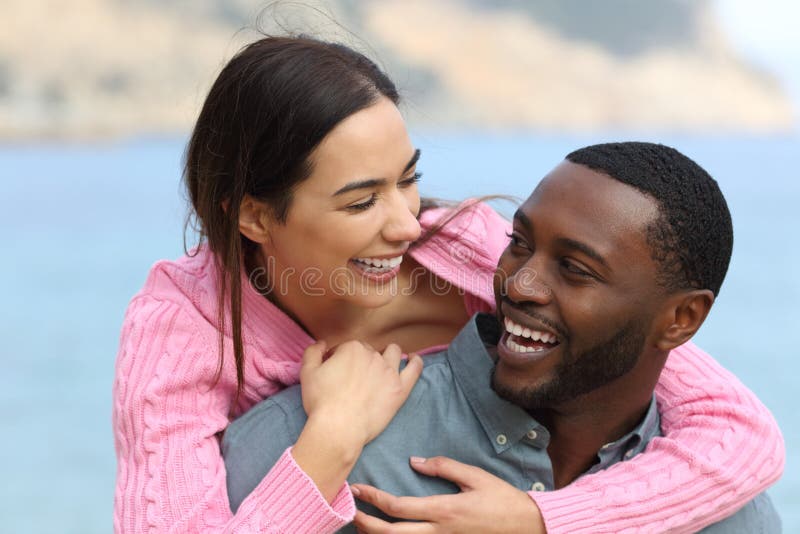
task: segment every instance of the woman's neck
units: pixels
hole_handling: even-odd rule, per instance
[[[369,308],[347,301],[312,295],[298,289],[286,291],[279,295],[272,295],[271,300],[316,339],[324,340],[331,346],[353,339],[361,340],[381,350],[389,343],[397,343],[406,351],[419,350],[430,346],[449,343],[468,319],[462,296],[454,286],[444,292],[438,283],[436,292],[431,289],[432,274],[425,270],[424,277],[420,277],[421,266],[410,260],[402,266],[396,281],[395,296],[383,306]]]
[[[327,295],[317,295],[300,287],[288,287],[278,293],[274,293],[269,296],[270,300],[307,331],[314,339],[325,340],[331,346],[353,339],[364,341],[378,348],[377,342],[403,318],[397,309],[396,302],[403,297],[396,287],[405,287],[403,279],[407,277],[402,268],[397,280],[391,282],[397,286],[389,290],[396,295],[384,305],[376,307],[368,307],[356,302],[349,301],[345,298],[337,299]],[[407,300],[414,295],[405,295]]]

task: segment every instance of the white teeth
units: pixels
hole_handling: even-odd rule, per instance
[[[402,263],[403,255],[392,258],[386,259],[364,258],[355,258],[355,260],[368,266],[369,266],[381,269],[392,269],[396,267]]]
[[[504,322],[505,328],[508,333],[530,339],[534,341],[540,341],[544,343],[552,344],[557,342],[557,337],[553,334],[545,332],[533,330],[515,323],[507,317],[505,317]]]
[[[522,331],[521,335],[524,337],[529,338],[531,337],[531,330],[528,328],[524,328]]]
[[[505,342],[508,348],[515,352],[520,353],[529,353],[540,352],[544,350],[544,348],[540,347],[537,348],[524,346],[517,343],[510,339]]]

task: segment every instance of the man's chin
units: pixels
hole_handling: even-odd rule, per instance
[[[540,379],[533,383],[523,380],[516,376],[513,370],[505,368],[502,362],[498,362],[493,371],[491,379],[491,388],[499,397],[527,411],[531,411],[543,408],[549,404],[548,381]]]

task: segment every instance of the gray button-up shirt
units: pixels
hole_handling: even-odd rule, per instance
[[[384,431],[365,447],[347,481],[367,483],[395,494],[419,496],[458,492],[458,487],[446,480],[421,476],[408,466],[409,455],[428,457],[443,455],[480,467],[524,491],[554,490],[552,466],[547,452],[550,436],[549,431],[522,409],[498,397],[489,385],[494,364],[486,348],[497,343],[500,333],[495,317],[479,313],[464,328],[445,351],[424,357],[424,370],[408,399]],[[230,425],[225,433],[222,446],[227,472],[227,486],[231,506],[234,511],[263,478],[285,450],[294,444],[306,421],[299,385],[294,386],[266,399]],[[586,473],[595,472],[630,458],[643,451],[650,439],[660,434],[660,421],[656,403],[653,399],[644,418],[631,432],[599,449],[595,464]],[[780,532],[780,522],[767,496],[761,495],[732,517],[709,528],[708,532]],[[382,515],[364,503],[357,501],[359,507],[375,515]]]

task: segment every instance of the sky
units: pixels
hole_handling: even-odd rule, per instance
[[[716,0],[716,5],[722,25],[730,36],[733,46],[747,58],[756,64],[764,67],[777,76],[794,102],[796,118],[800,119],[800,32],[797,25],[800,20],[800,3],[793,0]]]

